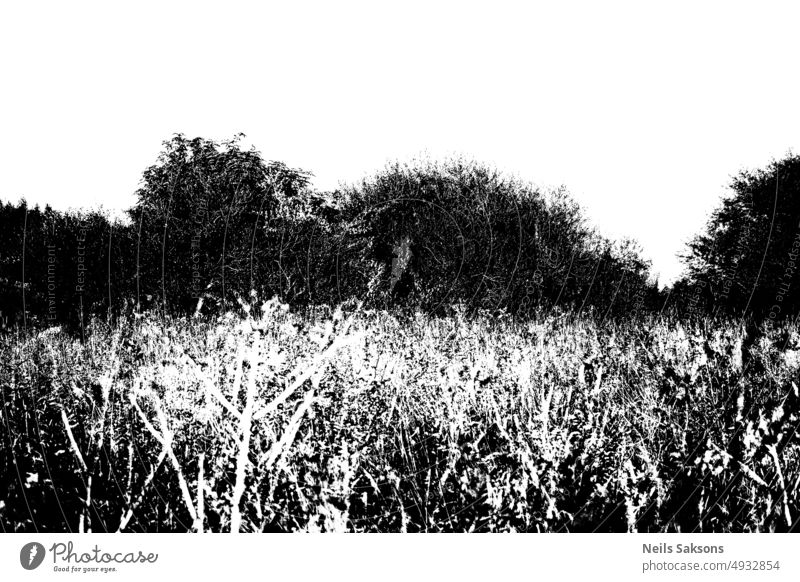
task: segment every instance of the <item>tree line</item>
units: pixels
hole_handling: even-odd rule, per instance
[[[311,187],[311,173],[264,159],[258,151],[241,147],[240,136],[224,142],[176,135],[165,142],[156,162],[144,171],[133,207],[119,220],[98,211],[58,211],[28,206],[26,202],[0,204],[0,323],[5,327],[54,323],[83,326],[93,317],[154,310],[175,314],[209,313],[227,309],[252,295],[264,298],[275,296],[297,307],[357,300],[376,308],[413,308],[442,313],[457,304],[469,310],[500,311],[524,316],[551,309],[606,319],[669,309],[681,315],[719,313],[778,318],[798,312],[796,261],[800,252],[800,158],[792,155],[762,170],[741,173],[702,233],[688,246],[686,276],[667,290],[659,290],[639,249],[632,241],[613,242],[591,230],[577,205],[563,189],[545,192],[483,164],[463,159],[388,165],[371,177],[327,193]]]

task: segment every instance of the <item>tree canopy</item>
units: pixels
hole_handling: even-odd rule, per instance
[[[774,319],[797,314],[800,307],[800,296],[797,292],[800,277],[800,156],[789,155],[761,169],[741,171],[731,182],[730,193],[712,214],[704,231],[693,239],[686,252],[687,276],[683,286],[699,297],[704,309],[743,316],[752,315]]]
[[[231,293],[240,293],[249,287],[258,287],[265,293],[275,292],[281,278],[278,250],[267,235],[281,218],[281,207],[293,204],[308,191],[310,174],[290,168],[280,162],[265,162],[257,151],[241,149],[239,138],[222,142],[176,135],[164,144],[164,149],[155,164],[145,170],[135,205],[129,212],[135,233],[137,250],[136,269],[137,302],[141,303],[143,294],[153,296],[163,308],[187,309],[205,297],[225,305],[234,298]]]
[[[30,315],[44,322],[55,304],[56,319],[83,321],[88,313],[111,315],[120,311],[155,309],[176,315],[229,309],[234,302],[253,293],[262,298],[275,296],[294,305],[331,304],[355,299],[376,308],[410,307],[436,312],[457,304],[472,310],[491,310],[523,315],[553,307],[606,317],[632,313],[656,304],[659,294],[637,246],[629,241],[611,242],[590,229],[579,208],[563,188],[545,192],[482,163],[462,158],[389,165],[369,178],[329,193],[313,189],[309,172],[265,159],[255,150],[242,147],[240,135],[224,142],[176,135],[165,142],[158,158],[144,172],[126,221],[113,220],[99,212],[80,213],[30,209],[23,203],[0,208],[0,286],[4,318]]]

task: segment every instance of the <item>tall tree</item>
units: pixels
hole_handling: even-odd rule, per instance
[[[201,138],[188,139],[181,134],[164,143],[164,148],[156,163],[145,171],[136,204],[130,211],[136,242],[136,261],[135,278],[138,304],[145,303],[148,297],[164,308],[192,309],[202,298],[223,304],[232,300],[235,293],[246,294],[253,285],[259,285],[264,293],[276,293],[281,286],[282,269],[279,244],[266,238],[274,222],[280,218],[280,208],[307,193],[310,174],[276,162],[265,162],[257,151],[240,147],[240,136],[228,141],[218,142]]]
[[[751,314],[773,318],[797,314],[800,309],[800,271],[800,165],[800,156],[789,155],[783,159],[771,162],[766,168],[741,172],[732,180],[730,194],[712,214],[704,231],[693,239],[684,258],[688,274],[684,287],[703,301],[709,309],[741,315]]]

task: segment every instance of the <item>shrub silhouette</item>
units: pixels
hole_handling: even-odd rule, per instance
[[[110,314],[113,308],[119,308],[120,299],[128,293],[127,272],[131,255],[127,227],[118,221],[112,220],[99,211],[83,212],[59,212],[49,208],[29,207],[24,200],[17,204],[0,204],[0,308],[3,326],[63,323],[76,328],[83,327],[91,314]]]
[[[705,230],[692,241],[685,256],[688,274],[682,285],[688,294],[698,298],[694,303],[697,309],[773,318],[798,314],[800,299],[793,291],[797,289],[800,260],[800,156],[790,155],[759,170],[740,172],[731,183],[731,193],[712,214]]]
[[[503,176],[491,167],[461,158],[440,163],[394,164],[362,183],[345,189],[342,212],[351,254],[344,260],[351,268],[352,284],[378,305],[409,302],[433,310],[451,303],[462,303],[472,308],[509,310],[516,313],[549,306],[591,307],[601,312],[632,310],[636,300],[643,304],[658,292],[648,280],[649,266],[632,243],[613,244],[588,229],[578,207],[563,189],[547,194],[516,179]]]
[[[329,193],[311,189],[309,173],[275,161],[266,162],[257,151],[240,147],[241,135],[223,142],[177,135],[166,141],[157,161],[144,171],[135,205],[127,211],[127,221],[113,220],[98,211],[88,213],[30,209],[23,203],[1,207],[0,299],[5,322],[69,322],[82,325],[88,314],[112,315],[121,311],[156,309],[173,315],[230,309],[235,302],[254,292],[261,297],[276,296],[292,305],[332,304],[355,300],[380,308],[412,307],[435,312],[459,304],[471,310],[499,310],[524,315],[552,307],[606,316],[624,314],[655,306],[659,295],[637,247],[629,242],[613,243],[588,228],[579,208],[563,189],[545,193],[486,165],[464,159],[389,165],[372,177]]]
[[[278,293],[285,275],[278,260],[285,215],[279,208],[307,191],[309,174],[289,168],[279,162],[265,162],[257,151],[241,149],[238,137],[224,142],[196,138],[190,140],[179,134],[164,143],[164,149],[156,163],[144,172],[137,203],[129,212],[137,248],[136,272],[137,302],[145,295],[156,297],[160,306],[168,310],[185,311],[195,307],[201,299],[209,299],[224,306],[238,294],[255,287],[265,293]]]

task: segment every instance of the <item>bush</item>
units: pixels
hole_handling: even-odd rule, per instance
[[[800,281],[797,265],[800,251],[800,155],[790,155],[762,169],[741,172],[732,180],[730,194],[713,213],[704,232],[698,235],[689,246],[686,256],[688,271],[684,285],[692,298],[683,300],[701,310],[774,319],[797,315],[800,303],[794,290]]]
[[[504,176],[485,165],[458,159],[439,164],[424,162],[413,165],[392,164],[372,178],[345,189],[342,210],[344,223],[342,263],[348,265],[346,287],[378,307],[408,303],[434,312],[456,302],[474,309],[493,309],[519,313],[559,306],[577,309],[586,308],[602,314],[621,313],[651,305],[657,290],[649,280],[649,265],[640,258],[638,249],[632,244],[615,245],[592,232],[585,224],[579,209],[563,189],[547,195],[522,182]]]

